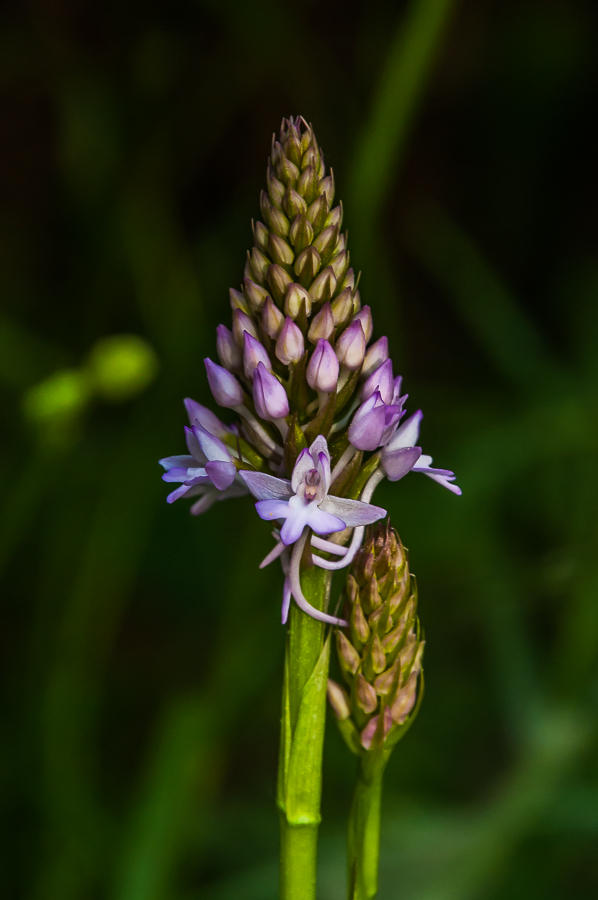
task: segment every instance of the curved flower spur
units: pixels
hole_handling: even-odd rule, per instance
[[[185,430],[190,456],[161,459],[164,480],[180,484],[168,497],[169,503],[184,497],[201,497],[190,509],[196,515],[208,509],[215,501],[240,496],[248,489],[258,500],[256,507],[261,518],[282,521],[278,543],[266,560],[273,560],[293,544],[283,600],[290,594],[307,613],[329,623],[342,621],[313,610],[300,592],[298,571],[305,541],[327,555],[312,554],[315,565],[332,570],[349,566],[363,539],[364,526],[384,516],[384,511],[369,504],[374,488],[385,477],[394,482],[412,470],[425,473],[455,493],[460,493],[451,471],[433,468],[417,443],[422,414],[419,410],[401,426],[407,395],[401,395],[401,377],[394,377],[386,336],[371,343],[374,328],[371,308],[362,305],[347,247],[347,235],[341,233],[342,205],[333,206],[335,178],[325,172],[323,157],[311,127],[301,118],[282,122],[279,140],[274,139],[267,171],[267,189],[260,197],[263,220],[253,224],[255,244],[248,256],[241,290],[231,289],[232,330],[221,324],[217,329],[217,349],[220,365],[205,359],[209,385],[216,403],[239,414],[237,425],[227,426],[202,405],[186,400],[191,427]],[[321,541],[320,535],[335,535],[332,541]]]

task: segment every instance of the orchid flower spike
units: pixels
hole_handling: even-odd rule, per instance
[[[314,441],[309,449],[305,448],[298,457],[290,481],[258,472],[242,471],[240,475],[251,493],[257,498],[256,509],[261,518],[269,521],[280,519],[285,520],[280,533],[282,543],[287,546],[297,541],[307,526],[317,534],[323,535],[341,531],[347,527],[370,524],[384,517],[387,513],[384,509],[370,504],[329,495],[330,479],[330,456],[325,438],[320,435]]]

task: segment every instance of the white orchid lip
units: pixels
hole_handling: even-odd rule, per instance
[[[320,435],[314,441],[309,449],[305,448],[298,457],[293,470],[291,481],[263,473],[242,471],[240,475],[250,491],[257,499],[256,508],[260,517],[266,520],[285,520],[281,530],[281,542],[287,546],[299,540],[306,526],[320,536],[344,530],[348,526],[359,526],[373,523],[387,515],[384,509],[361,501],[342,498],[327,494],[330,487],[330,456],[325,438]]]

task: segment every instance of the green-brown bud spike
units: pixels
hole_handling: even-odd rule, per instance
[[[345,588],[346,618],[350,621],[351,641],[341,632],[337,631],[337,650],[342,673],[350,689],[350,700],[343,693],[344,703],[349,702],[350,714],[343,717],[341,731],[350,749],[363,755],[377,748],[389,752],[416,715],[421,693],[421,666],[424,644],[416,614],[417,598],[415,579],[409,572],[407,554],[396,533],[388,524],[380,524],[370,528],[365,540],[352,565]],[[338,697],[334,705],[340,707]]]

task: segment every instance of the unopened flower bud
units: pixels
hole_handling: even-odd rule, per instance
[[[281,237],[286,237],[289,232],[290,223],[286,215],[278,208],[269,202],[268,195],[262,191],[261,202],[261,207],[262,213],[268,224],[271,232]]]
[[[284,297],[288,286],[291,282],[291,278],[282,266],[275,264],[269,266],[268,275],[268,283],[271,289],[273,298],[278,306],[282,307]]]
[[[329,175],[321,180],[319,187],[321,193],[326,195],[327,201],[329,206],[331,206],[334,198],[335,189],[334,178],[332,170]]]
[[[335,346],[335,351],[340,364],[352,371],[358,370],[361,366],[365,355],[366,342],[361,322],[354,321],[342,333],[337,340]]]
[[[262,285],[264,285],[270,263],[269,259],[258,248],[254,246],[249,257],[251,269],[254,275],[253,280]]]
[[[344,670],[352,675],[356,673],[360,664],[360,657],[356,650],[346,637],[343,632],[337,630],[336,635],[339,662]]]
[[[277,173],[281,181],[288,187],[295,187],[299,178],[299,168],[289,159],[282,153],[277,166]]]
[[[400,675],[399,664],[398,658],[393,665],[385,672],[381,669],[382,674],[378,675],[374,682],[374,686],[377,694],[380,696],[386,696],[392,692]]]
[[[306,316],[309,318],[311,314],[312,300],[308,291],[300,285],[296,283],[290,283],[287,288],[284,304],[284,312],[294,320],[298,315],[304,305]]]
[[[373,322],[370,307],[366,305],[359,310],[354,317],[354,321],[360,321],[362,325],[366,339],[366,343],[369,343],[373,332]]]
[[[243,403],[244,397],[242,388],[236,377],[224,368],[214,363],[207,357],[204,361],[206,369],[209,385],[215,400],[219,405],[225,408],[233,408],[239,406]]]
[[[269,234],[267,227],[260,221],[256,221],[253,226],[253,230],[255,241],[262,251],[266,252]]]
[[[350,620],[352,638],[357,645],[365,645],[370,635],[370,629],[357,594],[352,608]]]
[[[352,299],[350,289],[347,288],[331,303],[335,324],[338,325],[349,320],[353,312]]]
[[[310,293],[314,302],[330,300],[334,294],[336,289],[336,279],[332,267],[328,266],[316,277],[310,286]]]
[[[244,278],[243,280],[245,297],[251,311],[255,314],[259,313],[263,308],[265,301],[268,296],[268,292],[262,287],[258,285],[249,278]]]
[[[243,348],[244,344],[244,340],[243,336],[245,332],[250,333],[254,338],[258,339],[258,334],[256,325],[253,319],[248,315],[238,308],[233,311],[233,335],[239,347]]]
[[[242,365],[242,355],[239,347],[234,338],[232,333],[226,326],[221,324],[217,328],[217,352],[221,363],[228,371],[237,372],[241,371]]]
[[[307,216],[314,229],[315,233],[319,233],[323,228],[328,214],[329,206],[325,194],[320,194],[308,208]]]
[[[380,716],[378,715],[372,717],[361,733],[361,744],[367,751],[371,748],[375,735],[378,729]],[[393,725],[393,720],[390,711],[387,706],[384,711],[383,728],[383,739],[387,736]]]
[[[362,376],[368,377],[380,367],[388,358],[388,339],[384,335],[368,348],[364,360],[362,370]]]
[[[394,390],[394,382],[392,368],[392,361],[388,359],[369,376],[364,383],[361,390],[361,399],[365,401],[377,391],[379,391],[382,402],[389,405],[392,401]]]
[[[340,292],[350,288],[353,293],[355,286],[355,278],[353,269],[349,268],[344,277],[341,283],[338,288]]]
[[[331,209],[327,217],[325,224],[325,228],[332,226],[336,227],[340,229],[342,222],[343,215],[342,204],[340,204],[335,207]]]
[[[349,255],[347,251],[343,250],[339,252],[335,252],[334,258],[331,259],[329,264],[333,270],[338,284],[342,282],[348,268],[349,262]],[[338,244],[337,246],[337,251],[338,251]]]
[[[307,204],[311,204],[317,195],[318,189],[318,176],[314,165],[307,165],[304,169],[299,179],[297,186],[297,190],[304,198]],[[303,166],[305,163],[305,155],[302,161]]]
[[[302,253],[306,247],[310,245],[313,238],[313,228],[305,215],[301,214],[296,217],[293,222],[290,229],[289,236],[290,241],[294,248],[297,254]]]
[[[403,724],[414,706],[416,697],[417,673],[413,673],[409,678],[405,686],[399,690],[390,710],[393,721],[398,724]]]
[[[323,230],[314,240],[313,245],[320,255],[323,265],[326,265],[332,254],[336,245],[338,238],[338,226],[331,225]]]
[[[370,715],[376,710],[378,703],[378,698],[375,690],[367,681],[361,673],[357,675],[355,682],[355,692],[357,704],[365,715]]]
[[[270,372],[272,367],[269,356],[264,346],[249,333],[245,331],[244,336],[243,365],[245,375],[248,379],[252,378],[254,370],[261,361]]]
[[[309,386],[315,390],[329,393],[335,390],[338,381],[339,369],[339,363],[332,347],[328,341],[324,340],[319,340],[308,364],[306,371],[306,376]]]
[[[232,311],[239,309],[248,315],[251,313],[246,299],[242,293],[230,287],[229,292],[230,303]]]
[[[308,337],[311,342],[316,344],[318,340],[330,340],[334,332],[335,325],[330,303],[328,301],[314,317],[311,322],[308,333]]]
[[[304,215],[307,211],[307,203],[298,191],[290,188],[285,195],[283,203],[287,214],[290,220],[292,221],[299,215]]]
[[[262,311],[262,317],[261,322],[263,331],[272,339],[276,340],[283,326],[285,317],[268,295]]]
[[[253,373],[253,397],[257,414],[264,420],[273,421],[288,416],[289,412],[288,398],[285,389],[275,376],[268,371],[264,364],[260,362]]]
[[[321,263],[320,256],[313,246],[309,246],[304,251],[300,253],[295,262],[294,267],[294,271],[300,281],[304,286],[309,287],[312,283],[320,267]]]
[[[377,675],[384,671],[386,664],[386,659],[384,651],[378,635],[374,634],[370,639],[366,647],[364,655],[364,663],[366,671],[370,668],[373,673]]]
[[[269,237],[268,247],[270,255],[274,262],[282,266],[288,266],[292,264],[294,259],[294,253],[287,241],[275,233],[271,233]]]
[[[274,205],[278,207],[282,205],[283,198],[286,190],[284,185],[277,177],[272,167],[268,165],[267,174],[267,182],[269,198]]]
[[[276,344],[275,352],[277,357],[283,364],[287,366],[300,360],[304,352],[304,339],[301,331],[291,318],[287,317]]]
[[[296,166],[300,166],[302,157],[301,142],[299,137],[295,128],[293,127],[290,131],[288,136],[284,144],[284,150],[285,156],[293,162]]]
[[[332,680],[328,678],[327,687],[327,695],[331,706],[337,718],[341,721],[349,718],[351,713],[347,692],[338,684]]]

